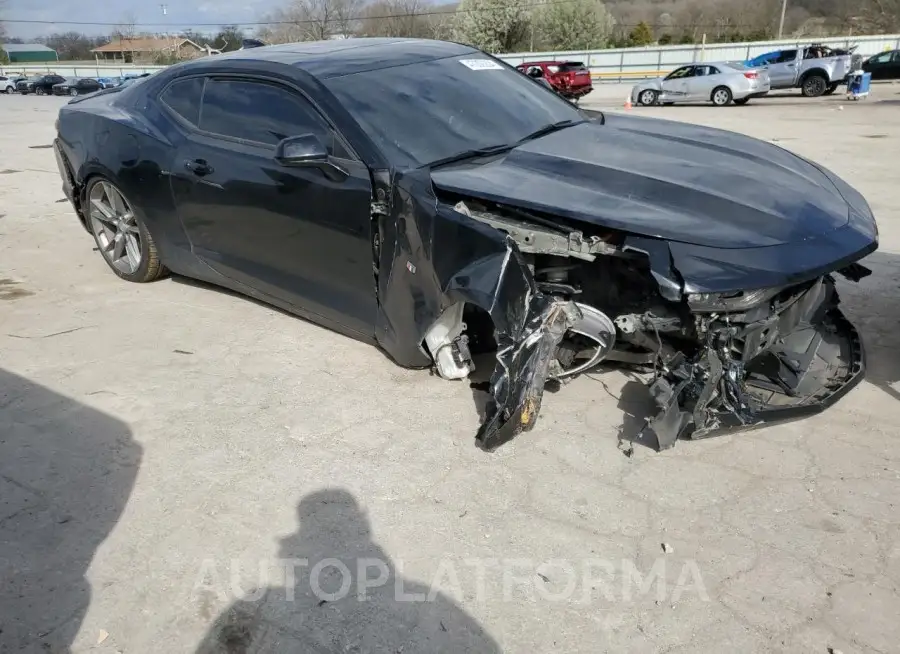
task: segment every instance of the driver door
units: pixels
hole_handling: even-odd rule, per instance
[[[376,312],[371,225],[371,184],[368,170],[306,98],[295,89],[266,80],[243,77],[214,77],[175,81],[161,96],[162,103],[193,125],[177,149],[172,168],[172,187],[177,211],[196,255],[220,273],[312,318],[367,338],[373,338]],[[326,146],[331,163],[346,173],[337,179],[319,168],[284,166],[274,159],[276,145],[286,137],[312,134]],[[202,110],[187,98],[178,97],[181,90],[196,95],[198,86],[202,86]]]
[[[688,79],[692,74],[694,66],[688,65],[677,69],[665,77],[661,85],[663,97],[673,101],[684,100],[688,94]]]

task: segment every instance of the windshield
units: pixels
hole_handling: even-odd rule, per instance
[[[515,143],[544,126],[566,120],[581,121],[585,119],[575,107],[513,68],[477,53],[352,74],[329,79],[324,82],[395,166],[418,167],[470,150]]]

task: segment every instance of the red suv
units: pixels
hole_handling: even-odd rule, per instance
[[[565,98],[576,100],[593,91],[591,74],[582,62],[570,61],[535,61],[533,62],[524,62],[516,66],[519,71],[526,73],[533,67],[539,67],[543,72],[543,76],[557,92]]]

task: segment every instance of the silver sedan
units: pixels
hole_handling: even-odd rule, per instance
[[[717,106],[724,106],[733,102],[740,105],[745,104],[752,98],[764,96],[770,89],[770,82],[767,71],[760,69],[749,68],[738,62],[716,62],[686,65],[675,70],[665,77],[644,81],[635,86],[632,91],[631,98],[633,103],[642,105],[671,104],[678,102],[711,102]]]

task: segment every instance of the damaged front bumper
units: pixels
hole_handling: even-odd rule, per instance
[[[764,319],[743,324],[721,321],[707,332],[706,347],[690,359],[680,352],[664,363],[663,369],[649,388],[657,411],[638,436],[638,440],[659,450],[671,448],[679,438],[701,438],[778,421],[799,419],[821,412],[836,402],[863,379],[865,371],[865,353],[859,333],[838,308],[839,302],[833,279],[829,276],[821,278],[797,296],[788,306]]]
[[[534,425],[540,410],[544,387],[549,377],[558,347],[569,328],[580,318],[578,307],[572,302],[558,301],[544,295],[538,294],[531,297],[526,319],[517,334],[500,334],[497,353],[497,364],[491,379],[491,398],[485,418],[475,438],[482,448],[492,451],[521,432],[530,430]]]

